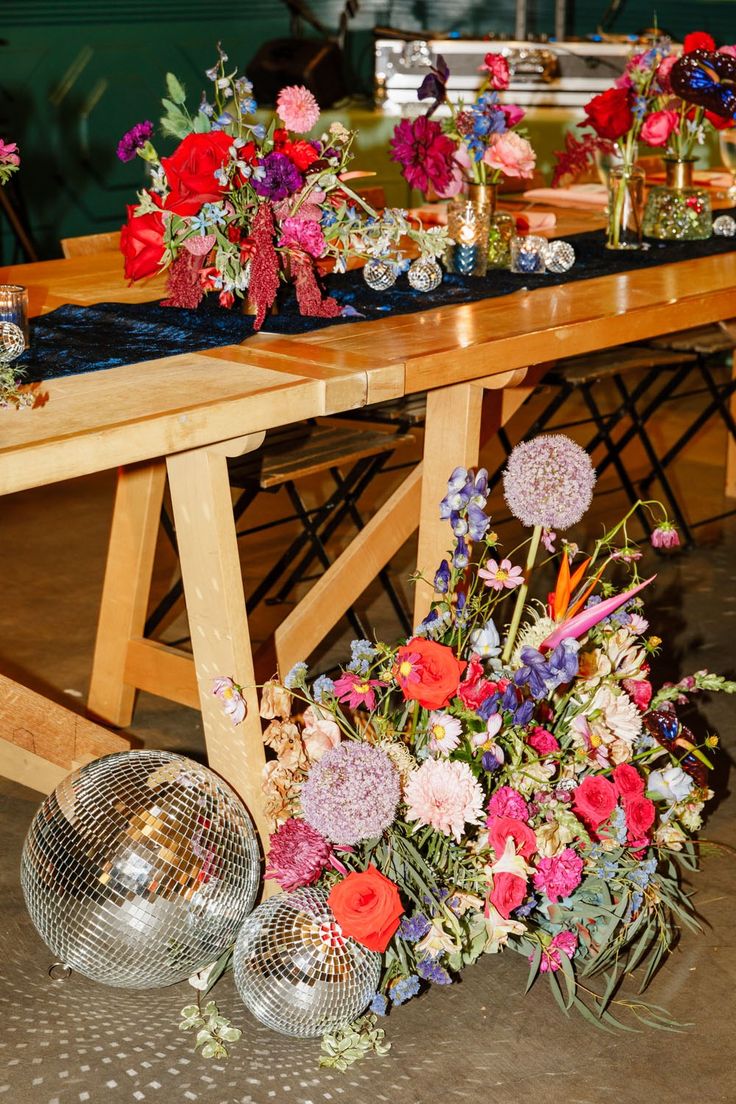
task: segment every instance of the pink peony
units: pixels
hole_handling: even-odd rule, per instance
[[[540,972],[555,972],[560,969],[560,952],[564,953],[569,959],[573,958],[577,945],[577,937],[572,931],[562,931],[555,936],[543,953],[540,965]]]
[[[445,835],[452,835],[459,844],[466,824],[480,824],[482,820],[483,791],[466,763],[444,759],[427,759],[420,767],[409,774],[405,792],[408,820],[417,822],[421,826],[428,825]]]
[[[281,236],[278,244],[283,247],[300,249],[314,258],[319,258],[323,256],[326,250],[326,244],[321,226],[318,222],[300,217],[289,217],[284,219],[281,228]]]
[[[507,786],[501,786],[492,795],[487,806],[489,814],[486,824],[490,827],[493,819],[497,817],[510,817],[522,820],[529,820],[529,809],[527,803],[520,793],[511,787]]]
[[[543,857],[539,859],[533,878],[535,888],[546,894],[550,901],[555,902],[562,898],[568,897],[581,882],[583,866],[583,859],[571,848],[565,848],[560,854],[550,857]]]
[[[504,919],[508,919],[511,912],[522,904],[527,892],[527,884],[525,879],[517,875],[503,872],[495,875],[493,881],[493,887],[490,897],[490,902]]]
[[[304,713],[304,719],[303,742],[307,755],[312,762],[316,762],[328,751],[338,746],[342,740],[339,727],[334,720],[315,706],[309,706]]]
[[[503,91],[509,87],[510,72],[507,59],[502,55],[497,53],[489,52],[485,56],[481,69],[487,71],[488,75],[488,83],[491,88],[496,91]]]
[[[523,178],[529,178],[533,176],[536,160],[536,155],[530,143],[513,131],[508,131],[502,134],[494,135],[483,157],[483,161],[492,169],[500,170],[506,177]]]
[[[560,750],[559,743],[552,733],[541,727],[537,726],[533,728],[528,740],[529,745],[541,756],[546,756],[554,753]]]
[[[270,838],[270,844],[266,877],[274,880],[287,892],[316,882],[324,870],[331,862],[332,848],[329,842],[317,831],[303,820],[292,818],[283,823]]]
[[[287,128],[297,133],[308,133],[316,124],[320,115],[319,105],[311,92],[304,87],[295,85],[283,88],[278,95],[276,105],[277,113]]]
[[[654,112],[647,117],[642,127],[640,134],[642,141],[653,147],[662,147],[666,145],[673,132],[677,129],[679,120],[679,113],[670,109]]]

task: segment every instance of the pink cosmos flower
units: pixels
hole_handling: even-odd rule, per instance
[[[428,726],[429,740],[428,745],[430,752],[437,754],[447,754],[456,749],[459,744],[462,733],[462,726],[460,720],[445,712],[431,711],[428,720]]]
[[[417,652],[407,652],[405,648],[400,660],[396,665],[395,672],[396,679],[403,690],[408,685],[412,683],[417,683],[421,681],[420,670],[422,659],[421,655]]]
[[[278,243],[282,247],[299,249],[315,258],[319,258],[323,256],[326,250],[326,244],[323,232],[319,223],[309,218],[305,219],[300,217],[286,217],[282,223],[281,228],[282,233]]]
[[[486,822],[489,828],[494,817],[510,817],[528,821],[529,815],[529,808],[527,803],[518,791],[508,786],[502,786],[492,794],[487,807],[490,814]]]
[[[665,110],[654,112],[647,117],[642,127],[640,134],[642,141],[653,147],[662,147],[666,145],[672,133],[677,129],[679,121],[679,113],[672,110]]]
[[[459,844],[466,824],[479,825],[482,820],[483,792],[467,763],[442,759],[428,759],[417,769],[410,772],[405,791],[408,820],[417,822],[421,826],[430,826],[445,835],[452,835]]]
[[[569,959],[573,958],[577,945],[577,937],[572,931],[562,931],[554,937],[548,947],[544,950],[540,964],[540,972],[555,972],[560,969],[560,952],[564,953]]]
[[[655,528],[651,535],[651,547],[669,549],[679,547],[680,541],[676,528],[670,522],[664,522]]]
[[[284,822],[270,838],[270,842],[266,877],[274,880],[287,892],[312,884],[318,880],[326,866],[331,864],[332,846],[318,831],[301,819],[293,818]]]
[[[560,854],[550,857],[543,857],[539,859],[533,878],[535,888],[541,891],[553,902],[569,896],[582,880],[583,860],[572,848],[565,848]]]
[[[308,133],[316,124],[320,115],[320,108],[313,94],[306,87],[294,85],[283,88],[278,95],[276,105],[277,113],[287,128],[297,133]]]
[[[510,560],[504,558],[500,565],[493,559],[487,560],[485,568],[479,568],[477,574],[484,580],[485,585],[500,593],[504,588],[512,589],[523,584],[523,569],[519,566],[512,566]]]
[[[213,680],[213,694],[221,700],[225,712],[230,718],[234,726],[240,724],[245,718],[247,711],[247,704],[241,693],[241,688],[237,686],[230,677],[218,677]]]
[[[372,711],[375,705],[375,688],[386,684],[378,680],[370,680],[351,672],[344,672],[341,678],[335,681],[334,690],[338,701],[346,703],[352,710],[362,704]]]
[[[335,721],[317,707],[312,705],[307,708],[304,713],[304,719],[303,742],[307,755],[312,762],[316,762],[328,751],[338,746],[342,740],[339,727]]]
[[[480,69],[488,72],[488,84],[493,90],[502,91],[508,88],[510,77],[510,71],[507,59],[503,55],[496,53],[490,52],[485,55],[483,63]]]
[[[536,155],[530,143],[513,131],[506,131],[505,133],[494,135],[483,157],[483,161],[492,169],[500,170],[506,177],[523,178],[529,178],[533,176],[536,160]]]

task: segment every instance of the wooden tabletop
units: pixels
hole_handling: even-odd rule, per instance
[[[349,410],[371,402],[488,376],[736,315],[736,252],[640,270],[364,323],[344,324],[297,336],[256,335],[239,344],[49,381],[41,386],[45,405],[29,411],[0,410],[0,494],[207,445],[305,418]],[[118,253],[104,254],[0,269],[0,280],[29,286],[32,313],[42,313],[66,302],[85,304],[108,300],[128,302],[159,298],[160,281],[126,287]],[[590,224],[591,216],[576,215],[576,226]]]

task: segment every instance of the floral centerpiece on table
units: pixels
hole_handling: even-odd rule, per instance
[[[19,409],[32,407],[35,401],[32,395],[20,390],[24,370],[13,367],[13,361],[23,350],[22,334],[13,326],[14,332],[5,336],[0,345],[0,409]],[[4,186],[20,166],[20,158],[17,143],[0,140],[0,187]]]
[[[402,174],[410,185],[426,193],[432,191],[442,198],[454,197],[470,184],[482,185],[498,183],[502,176],[527,179],[533,176],[536,158],[534,151],[520,126],[525,114],[523,108],[501,102],[499,93],[508,88],[510,74],[507,60],[499,53],[486,54],[481,70],[485,76],[475,99],[468,104],[461,100],[455,105],[447,96],[447,83],[451,72],[441,55],[418,89],[418,100],[432,100],[426,113],[414,119],[404,119],[396,125],[391,143],[391,158],[401,165]],[[442,104],[450,114],[440,122],[431,117]]]
[[[160,157],[152,143],[153,125],[149,120],[133,127],[118,144],[118,157],[126,162],[137,155],[150,165],[151,181],[129,210],[121,241],[127,278],[137,280],[169,268],[169,305],[196,307],[207,291],[217,292],[221,306],[232,306],[237,299],[250,299],[255,309],[257,330],[274,302],[281,282],[293,282],[302,314],[337,317],[343,310],[334,298],[322,295],[317,276],[323,270],[345,271],[349,258],[400,261],[402,242],[411,241],[422,257],[435,258],[444,248],[444,234],[438,227],[427,230],[400,210],[388,209],[379,215],[352,187],[350,182],[366,174],[349,169],[355,134],[336,121],[316,140],[305,137],[319,124],[320,109],[312,94],[301,86],[284,87],[277,98],[276,113],[267,127],[253,118],[256,107],[249,81],[227,68],[228,56],[219,48],[218,63],[206,73],[212,84],[212,100],[204,93],[194,114],[187,109],[185,89],[171,73],[167,77],[168,98],[164,99],[163,134],[180,140],[171,157]]]
[[[287,893],[306,885],[324,886],[340,932],[382,955],[382,977],[371,1011],[380,1016],[434,985],[447,986],[483,955],[512,949],[529,961],[528,987],[544,974],[563,1009],[574,1008],[596,1024],[615,1025],[617,1008],[629,1008],[648,1022],[670,1023],[665,1013],[650,1008],[638,997],[617,998],[624,977],[639,967],[642,990],[669,953],[681,925],[695,927],[693,907],[680,885],[679,869],[695,867],[694,834],[701,825],[715,736],[699,741],[681,721],[676,710],[696,690],[736,692],[736,683],[702,671],[655,691],[649,666],[662,641],[650,631],[641,595],[654,579],[639,576],[641,554],[628,535],[632,510],[586,553],[559,533],[578,523],[590,503],[595,476],[587,454],[564,435],[539,437],[513,450],[504,479],[506,500],[513,515],[531,532],[525,551],[502,552],[486,511],[488,476],[459,468],[452,473],[440,510],[451,526],[454,546],[436,570],[432,608],[410,639],[398,645],[354,640],[350,658],[335,677],[309,678],[306,663],[297,663],[281,685],[266,684],[261,713],[270,720],[264,739],[277,755],[265,772],[266,813],[272,824],[267,872]],[[244,716],[241,688],[225,678],[214,687],[235,722]],[[676,529],[663,516],[651,539],[665,549],[678,544]],[[537,572],[544,569],[556,579],[552,593]],[[639,504],[657,516],[660,503]]]

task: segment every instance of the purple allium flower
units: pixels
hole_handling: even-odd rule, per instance
[[[651,544],[654,548],[661,549],[669,549],[679,547],[680,541],[676,528],[670,522],[663,522],[655,528],[651,535]]]
[[[270,844],[266,877],[275,880],[286,892],[315,883],[331,860],[332,848],[329,842],[317,831],[302,819],[292,818],[283,823],[270,838]]]
[[[123,162],[128,162],[134,159],[137,153],[152,137],[154,128],[152,121],[144,121],[134,125],[129,131],[124,134],[117,146],[117,157]]]
[[[415,943],[425,937],[431,928],[431,923],[427,917],[420,913],[410,917],[403,917],[397,933],[400,938],[408,942]]]
[[[527,527],[540,526],[549,529],[566,529],[580,521],[590,505],[596,476],[588,454],[576,442],[561,434],[539,436],[517,446],[511,453],[503,478],[505,498],[512,513]]]
[[[260,195],[275,202],[284,199],[299,190],[303,182],[302,175],[289,157],[281,153],[273,152],[268,154],[263,158],[262,165],[264,172],[261,179],[253,179],[252,184],[256,192]]]
[[[301,791],[301,800],[304,818],[309,824],[324,836],[338,844],[351,845],[365,839],[379,837],[394,820],[400,796],[400,781],[398,772],[384,751],[367,743],[347,741],[326,753],[311,768]]]
[[[448,985],[452,984],[452,980],[448,972],[437,962],[431,958],[425,958],[418,963],[417,968],[417,972],[420,977],[434,984],[441,985]]]

